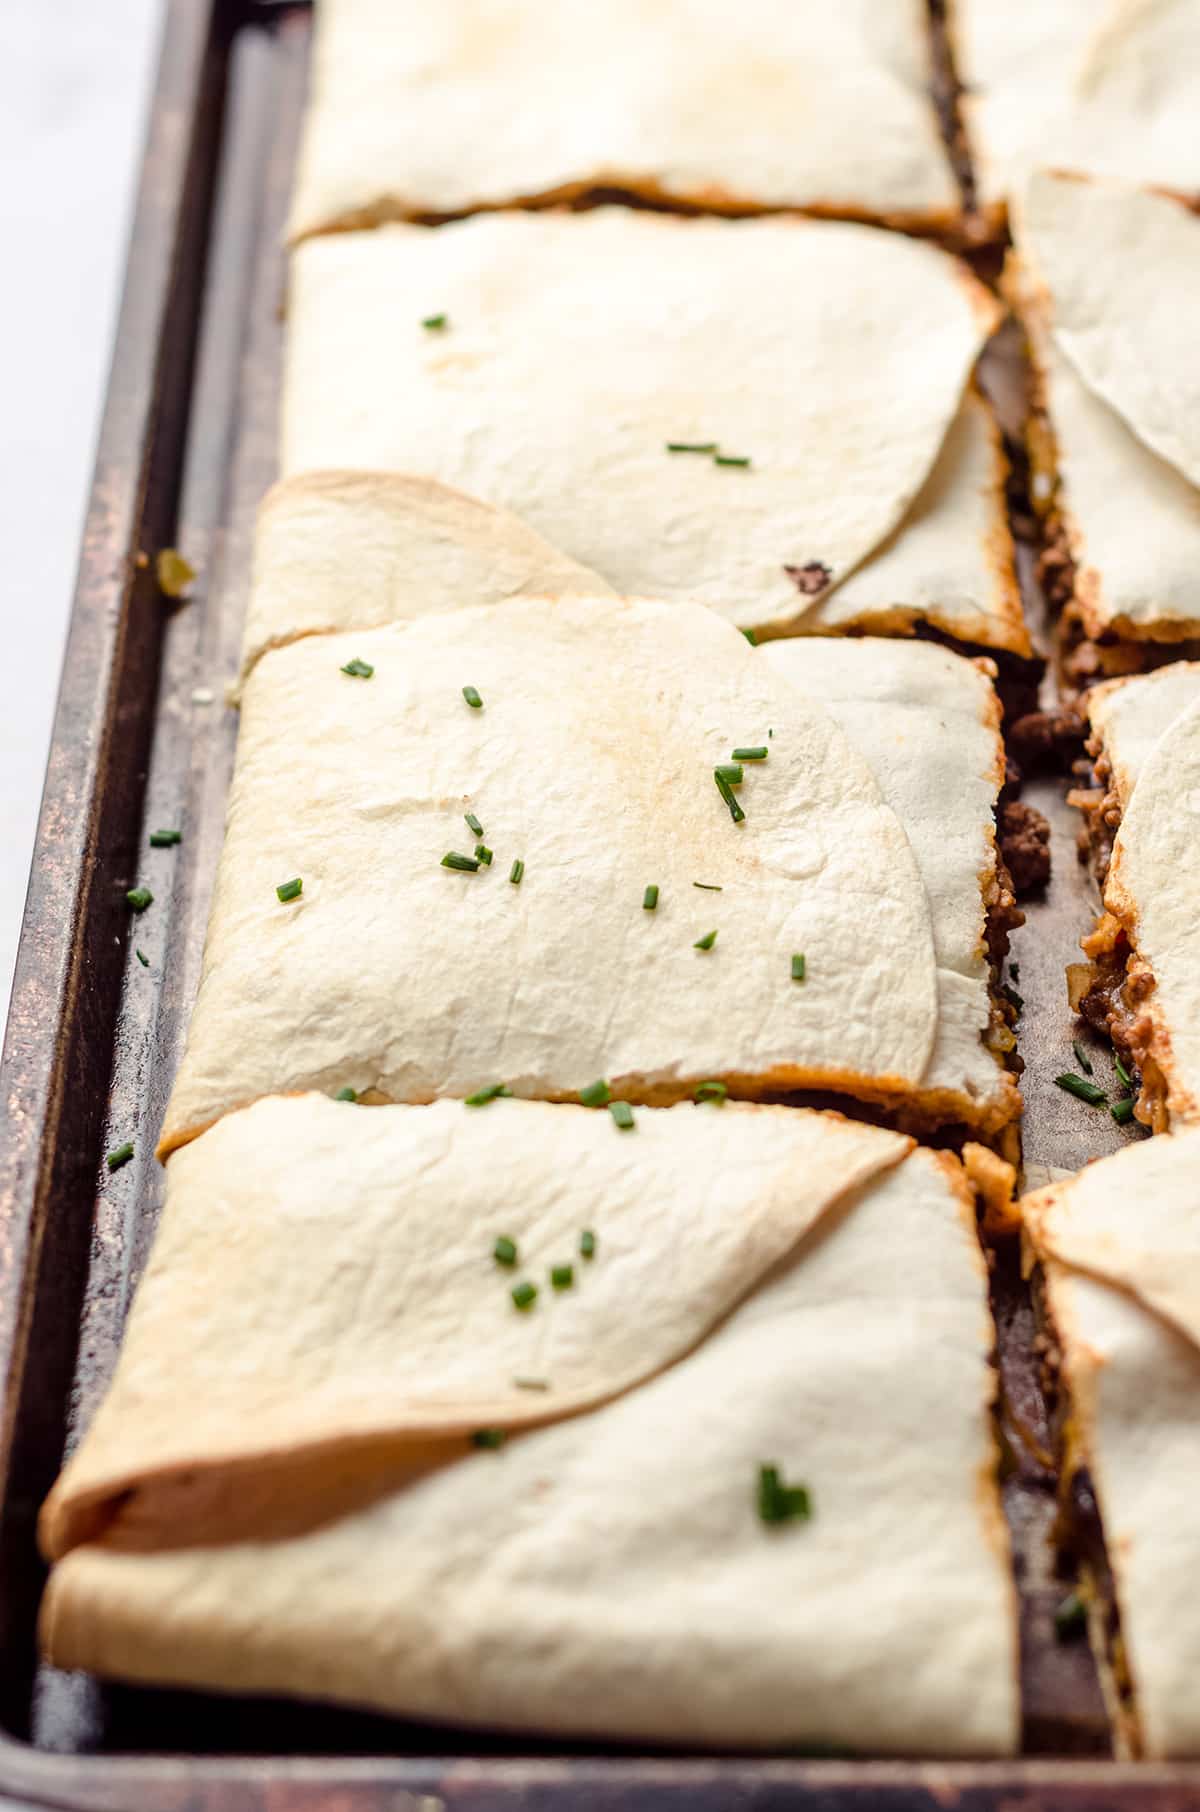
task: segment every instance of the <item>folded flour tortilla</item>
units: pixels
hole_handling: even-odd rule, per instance
[[[741,626],[765,634],[908,626],[926,620],[954,636],[1028,653],[1003,506],[1005,465],[990,413],[979,395],[964,389],[999,309],[959,262],[933,247],[865,227],[802,220],[684,220],[610,207],[583,214],[487,214],[434,230],[416,225],[316,239],[297,248],[293,265],[282,465],[286,474],[336,467],[420,473],[511,510],[621,593],[708,603]],[[750,465],[720,465],[710,451],[669,452],[670,445],[716,449]],[[448,325],[430,333],[420,325],[431,308],[445,310]],[[911,516],[920,545],[905,548]]]
[[[1082,945],[1092,964],[1075,986],[1083,1012],[1102,1023],[1142,1072],[1138,1117],[1157,1131],[1200,1118],[1200,932],[1195,903],[1200,891],[1200,664],[1192,661],[1095,688],[1087,698],[1101,785],[1072,795],[1091,820],[1093,850],[1107,865],[1103,882],[1104,915]]]
[[[586,0],[450,0],[436,7],[399,11],[392,0],[323,0],[317,11],[313,87],[290,226],[293,236],[384,220],[552,200],[612,187],[652,201],[735,211],[799,207],[928,228],[952,226],[960,213],[959,195],[928,90],[932,79],[928,21],[920,0],[851,0],[835,9],[810,0],[751,0],[735,11],[715,0],[608,0],[601,13]]]
[[[917,860],[929,905],[938,973],[938,1033],[921,1092],[932,1097],[928,1111],[989,1131],[1020,1114],[1020,1098],[1014,1079],[995,1054],[1012,1040],[990,998],[987,944],[988,911],[1000,898],[994,813],[1005,772],[999,704],[989,677],[977,664],[932,643],[829,638],[767,643],[761,655],[807,695],[823,703],[855,748],[866,758],[885,798],[904,827]]]
[[[517,599],[340,635],[311,636],[272,652],[250,672],[200,992],[161,1140],[164,1153],[257,1096],[317,1087],[419,1102],[504,1082],[518,1095],[569,1098],[601,1076],[630,1100],[674,1100],[714,1077],[742,1094],[825,1086],[900,1101],[922,1081],[937,1033],[937,980],[925,890],[904,830],[836,723],[776,674],[729,625],[702,607],[570,597],[555,601]],[[769,759],[745,763],[734,815],[714,781],[714,768],[742,747],[767,746]],[[443,866],[443,855],[472,856],[477,841],[495,856],[473,873]],[[299,879],[301,897],[280,902],[277,887]],[[374,669],[368,680],[341,671],[354,660]],[[806,957],[805,980],[790,976],[795,954]],[[656,911],[642,907],[647,886],[659,888]],[[476,688],[482,708],[469,708],[462,687]]]
[[[1030,432],[1035,494],[1074,569],[1073,605],[1088,635],[1173,641],[1200,635],[1200,356],[1185,299],[1200,290],[1200,217],[1172,198],[1110,182],[1090,181],[1041,171],[1022,189],[1014,218],[1018,257],[1012,285],[1028,331],[1040,401]]]
[[[58,1663],[128,1679],[331,1698],[424,1718],[606,1737],[761,1746],[819,1743],[883,1750],[996,1754],[1015,1747],[1018,1719],[1014,1598],[991,1424],[993,1333],[970,1193],[955,1159],[831,1114],[737,1106],[647,1110],[624,1136],[604,1112],[523,1102],[367,1110],[309,1097],[267,1101],[227,1119],[171,1162],[162,1231],[134,1309],[114,1389],[44,1512],[43,1541],[57,1557],[42,1620],[47,1653]],[[755,1507],[761,1465],[810,1490],[812,1519],[765,1526]],[[517,1311],[509,1287],[527,1276],[541,1287],[532,1309]],[[476,1451],[464,1430],[510,1431],[502,1447]],[[573,1261],[572,1287],[555,1293],[546,1267]],[[500,1233],[520,1250],[511,1271],[491,1256]],[[595,1233],[594,1258],[579,1257],[580,1229]],[[201,1505],[204,1545],[187,1547]]]
[[[1047,1300],[1062,1357],[1062,1379],[1069,1395],[1069,1452],[1090,1474],[1103,1525],[1142,1752],[1151,1757],[1194,1755],[1200,1748],[1200,1704],[1195,1685],[1200,1663],[1200,1602],[1190,1588],[1200,1547],[1195,1485],[1200,1456],[1200,1136],[1195,1130],[1136,1144],[1022,1201],[1025,1223],[1044,1264]]]
[[[1002,0],[947,0],[947,14],[963,96],[961,102],[981,202],[996,214],[1034,165],[1074,169],[1189,193],[1200,192],[1200,7],[1195,0],[1039,0],[1036,5],[1013,6]]]

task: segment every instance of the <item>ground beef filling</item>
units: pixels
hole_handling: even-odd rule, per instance
[[[1071,771],[1083,748],[1086,728],[1081,713],[1071,708],[1062,707],[1051,710],[1035,710],[1021,716],[1007,730],[1005,744],[1023,777],[1044,773],[1063,773]]]
[[[1071,1008],[1098,1029],[1106,1032],[1127,1068],[1138,1071],[1140,1086],[1135,1108],[1135,1118],[1156,1134],[1167,1131],[1169,1123],[1166,1080],[1156,1058],[1157,1036],[1148,1003],[1156,985],[1150,966],[1134,953],[1123,925],[1106,911],[1081,944],[1088,962],[1067,967]]]
[[[1094,738],[1086,745],[1091,758],[1075,764],[1076,776],[1086,783],[1068,793],[1068,803],[1080,811],[1084,818],[1076,839],[1080,860],[1089,863],[1101,888],[1107,878],[1115,835],[1121,819],[1121,804],[1111,783],[1111,765]]]
[[[1019,800],[1008,800],[999,807],[997,824],[999,847],[1016,898],[1021,899],[1044,889],[1050,877],[1050,825],[1039,811]]]

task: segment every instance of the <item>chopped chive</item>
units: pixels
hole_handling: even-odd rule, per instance
[[[750,468],[752,462],[750,456],[733,456],[718,452],[713,455],[714,465],[721,467]]]
[[[744,628],[740,631],[751,646],[757,646],[757,637],[755,631],[749,628]]]
[[[524,1281],[512,1287],[511,1296],[514,1304],[519,1311],[527,1311],[534,1303],[538,1294],[537,1286],[528,1281]]]
[[[170,829],[159,829],[150,833],[149,840],[150,847],[172,847],[181,843],[182,835],[181,831]]]
[[[1109,1111],[1116,1122],[1122,1125],[1128,1124],[1134,1115],[1135,1102],[1132,1096],[1126,1096],[1112,1104]]]
[[[1080,1040],[1076,1039],[1073,1042],[1073,1050],[1081,1071],[1089,1077],[1093,1072],[1093,1065],[1090,1058]]]
[[[1009,966],[1009,971],[1010,977],[1013,983],[1019,983],[1020,976],[1018,963],[1010,961]]]
[[[1086,1605],[1078,1592],[1072,1592],[1061,1600],[1054,1613],[1054,1624],[1056,1639],[1060,1642],[1067,1642],[1077,1639],[1086,1630],[1087,1620]]]
[[[697,889],[709,891],[723,891],[722,887],[717,884],[708,884],[695,881],[691,884]]]
[[[144,967],[150,967],[149,960],[141,950],[135,947],[135,955],[139,963]]]
[[[374,675],[374,666],[356,657],[340,667],[340,671],[347,676],[368,679]]]
[[[507,1436],[506,1430],[499,1428],[484,1428],[473,1432],[471,1436],[472,1445],[479,1449],[494,1450],[501,1448],[505,1443]]]
[[[718,452],[718,443],[714,442],[695,443],[677,442],[668,442],[665,449],[670,453],[690,453],[714,455]]]
[[[609,1105],[609,1110],[613,1120],[618,1128],[622,1130],[629,1130],[634,1128],[635,1121],[631,1106],[626,1101],[611,1101]]]
[[[552,1267],[550,1271],[550,1280],[553,1288],[560,1291],[573,1287],[574,1281],[574,1267],[568,1263]]]
[[[511,1381],[514,1388],[530,1391],[546,1391],[550,1389],[549,1379],[515,1376]]]
[[[525,867],[524,860],[517,859],[513,862],[508,879],[513,885],[519,885],[523,878]]]
[[[777,1525],[792,1521],[808,1521],[812,1514],[812,1504],[809,1489],[804,1486],[789,1486],[784,1483],[776,1466],[764,1464],[760,1466],[758,1476],[757,1505],[759,1517],[764,1524]]]
[[[464,814],[464,821],[473,834],[478,838],[482,838],[483,834],[483,827],[477,816],[473,813],[469,813]]]
[[[1006,983],[1001,985],[999,991],[1001,995],[1014,1009],[1018,1014],[1024,1010],[1024,999],[1016,989]]]
[[[1123,1063],[1120,1056],[1114,1052],[1114,1066],[1116,1073],[1126,1090],[1131,1090],[1133,1086],[1133,1078]]]
[[[588,1107],[600,1107],[608,1105],[612,1098],[609,1085],[606,1080],[600,1079],[586,1086],[580,1090],[579,1096],[581,1104]]]
[[[1107,1105],[1107,1097],[1103,1089],[1079,1076],[1072,1073],[1064,1073],[1054,1078],[1056,1086],[1084,1101],[1095,1106]]]
[[[596,1250],[596,1236],[593,1230],[587,1228],[580,1233],[579,1249],[581,1257],[586,1260],[590,1260],[594,1258]]]
[[[518,1248],[516,1242],[507,1236],[499,1236],[495,1241],[492,1254],[496,1263],[506,1267],[513,1267],[518,1261]]]
[[[106,1159],[107,1167],[110,1172],[115,1171],[131,1160],[134,1154],[134,1146],[132,1142],[128,1142],[108,1152]]]
[[[743,767],[738,763],[732,762],[717,767],[713,772],[731,786],[741,785],[744,777]]]
[[[153,895],[149,889],[144,886],[140,886],[127,891],[125,896],[127,903],[134,912],[139,914],[147,909],[153,902]]]
[[[438,313],[422,319],[421,326],[427,331],[437,331],[444,330],[448,324],[448,317],[446,313]]]
[[[358,1099],[357,1091],[349,1086],[345,1086],[335,1094],[334,1100],[338,1102],[343,1102],[356,1103]]]
[[[465,1098],[464,1105],[471,1107],[480,1107],[502,1097],[511,1097],[511,1090],[504,1083],[496,1083],[478,1091]]]
[[[728,808],[735,824],[743,821],[745,817],[744,811],[735,798],[729,784],[722,775],[721,771],[718,769],[714,771],[714,779],[721,796]]]
[[[652,884],[646,887],[644,892],[642,906],[644,911],[655,911],[657,906],[659,897],[659,886]]]
[[[803,982],[806,978],[806,957],[803,953],[792,954],[791,961],[791,980],[799,982]]]
[[[718,1080],[710,1080],[699,1083],[694,1090],[694,1098],[699,1102],[709,1101],[719,1104],[724,1102],[728,1094],[728,1088],[724,1083]]]
[[[707,951],[711,950],[715,944],[718,934],[718,930],[712,930],[694,942],[693,947],[698,950]]]
[[[469,706],[473,709],[481,709],[483,702],[481,696],[474,686],[469,685],[462,687],[462,695]]]
[[[303,882],[301,878],[295,878],[278,885],[276,889],[277,898],[282,903],[287,903],[295,900],[302,894]]]
[[[480,865],[479,859],[452,851],[443,856],[440,865],[449,869],[461,872],[476,872]]]
[[[735,748],[732,752],[731,759],[735,762],[760,762],[768,759],[769,751],[765,745]]]
[[[493,851],[482,843],[476,843],[474,854],[478,862],[485,866],[491,866],[493,859]]]

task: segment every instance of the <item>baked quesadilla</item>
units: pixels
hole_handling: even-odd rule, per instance
[[[447,0],[442,6],[398,11],[392,0],[321,0],[317,13],[313,84],[290,225],[292,236],[404,218],[447,215],[616,190],[647,201],[735,212],[803,208],[930,230],[957,225],[961,201],[929,91],[933,75],[928,19],[921,0],[852,0],[834,9],[811,0],[750,0],[735,11],[715,0],[608,0],[601,14],[586,0]]]
[[[1195,911],[1200,885],[1200,663],[1180,662],[1147,674],[1095,687],[1084,698],[1092,731],[1093,785],[1075,790],[1070,800],[1085,812],[1085,842],[1103,890],[1104,910],[1094,930],[1082,941],[1088,963],[1073,966],[1070,974],[1071,1004],[1110,1035],[1121,1056],[1141,1073],[1137,1118],[1157,1132],[1200,1116],[1200,922]]]
[[[621,593],[709,604],[743,628],[765,635],[930,625],[956,638],[1028,655],[1003,498],[1006,463],[989,407],[967,382],[1000,309],[962,264],[936,248],[867,227],[796,220],[682,219],[607,207],[583,214],[489,214],[437,228],[397,226],[310,240],[294,254],[283,430],[285,474],[337,467],[421,473],[510,510]],[[432,306],[446,311],[448,326],[432,333],[420,324]]]
[[[1039,171],[1022,191],[1014,220],[1018,256],[1011,269],[1011,288],[1024,319],[1035,370],[1036,397],[1029,437],[1034,501],[1046,517],[1051,601],[1065,611],[1065,637],[1174,643],[1200,634],[1200,352],[1181,298],[1200,290],[1200,217],[1172,198],[1119,185]],[[1078,677],[1104,671],[1103,655],[1092,653]]]
[[[1195,1684],[1200,1662],[1200,1604],[1190,1587],[1200,1549],[1195,1480],[1200,1461],[1200,1133],[1194,1130],[1138,1143],[1032,1195],[1021,1203],[1026,1226],[1043,1266],[1045,1303],[1059,1360],[1066,1501],[1092,1604],[1090,1628],[1110,1671],[1118,1726],[1132,1750],[1154,1758],[1194,1755],[1200,1750],[1200,1703]],[[1104,1541],[1100,1540],[1092,1505],[1098,1506]]]
[[[733,1104],[645,1111],[627,1139],[601,1110],[514,1101],[365,1110],[312,1097],[268,1100],[228,1118],[171,1160],[162,1229],[137,1299],[113,1390],[43,1513],[43,1544],[56,1560],[41,1622],[49,1658],[121,1679],[337,1699],[425,1719],[638,1741],[983,1754],[1011,1752],[1018,1736],[1015,1597],[997,1489],[991,1318],[970,1190],[956,1159],[835,1115]]]
[[[937,979],[925,891],[904,830],[838,726],[776,673],[725,621],[699,606],[572,598],[510,601],[295,642],[260,659],[245,682],[237,762],[197,1004],[161,1141],[164,1153],[258,1095],[315,1088],[414,1102],[504,1085],[521,1096],[571,1097],[603,1078],[627,1101],[677,1100],[712,1078],[745,1095],[827,1087],[901,1106],[925,1076],[938,1027]]]
[[[1193,194],[1200,191],[1200,5],[1197,0],[1037,0],[1037,4],[1013,6],[1002,0],[946,0],[947,20],[963,94],[960,101],[980,204],[994,217],[1002,216],[1005,201],[1035,165],[1075,169]]]

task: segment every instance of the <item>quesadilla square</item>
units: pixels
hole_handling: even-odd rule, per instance
[[[947,0],[946,11],[957,75],[964,89],[960,102],[979,203],[993,218],[1002,217],[1005,203],[1034,166],[1052,166],[1119,178],[1192,195],[1200,193],[1200,7],[1195,0],[1038,0],[1038,4],[1013,6],[1004,0]]]
[[[760,1748],[813,1745],[941,1754],[1010,1754],[1019,1733],[1015,1597],[997,1486],[992,1322],[971,1194],[957,1160],[836,1115],[732,1104],[645,1111],[631,1137],[616,1137],[603,1111],[500,1099],[481,1113],[458,1103],[368,1110],[311,1097],[269,1100],[228,1118],[171,1161],[164,1218],[110,1394],[43,1512],[42,1537],[56,1563],[43,1610],[42,1637],[52,1661],[121,1679],[340,1700],[422,1719],[596,1738]]]
[[[408,1102],[469,1095],[500,1083],[522,1096],[571,1098],[603,1077],[629,1102],[679,1099],[714,1078],[745,1095],[827,1087],[902,1106],[924,1077],[938,1029],[937,979],[925,892],[905,831],[837,725],[778,675],[730,626],[702,607],[568,597],[555,601],[519,599],[340,634],[308,636],[261,658],[245,682],[238,755],[196,1009],[161,1141],[168,1152],[226,1112],[266,1094],[316,1088]]]
[[[1020,1208],[1044,1272],[1044,1299],[1059,1365],[1060,1417],[1064,1433],[1064,1500],[1092,1603],[1089,1625],[1107,1671],[1117,1725],[1128,1749],[1154,1759],[1195,1755],[1200,1749],[1200,1700],[1195,1689],[1200,1660],[1200,1601],[1190,1585],[1200,1556],[1200,1527],[1195,1488],[1200,1456],[1200,1134],[1193,1130],[1138,1143],[1024,1199]]]
[[[1184,299],[1200,290],[1200,217],[1175,199],[1109,182],[1090,181],[1042,171],[1023,188],[1015,219],[1017,254],[1009,285],[1024,318],[1035,371],[1036,395],[1029,433],[1034,501],[1045,516],[1050,600],[1061,610],[1065,642],[1175,644],[1161,652],[1177,654],[1179,642],[1200,636],[1200,353]],[[1083,680],[1106,671],[1104,647],[1073,655],[1068,670]]]
[[[317,12],[312,91],[290,224],[292,237],[391,220],[552,201],[613,189],[647,201],[738,213],[800,208],[930,230],[957,226],[961,196],[941,138],[930,90],[934,75],[927,14],[920,0],[851,0],[835,10],[811,0],[751,0],[735,11],[712,0],[609,0],[601,13],[586,0],[446,0],[441,6],[399,11],[391,0],[321,0]]]
[[[1102,887],[1103,913],[1082,944],[1088,963],[1073,966],[1069,975],[1072,1007],[1109,1034],[1120,1054],[1140,1075],[1137,1118],[1157,1132],[1200,1118],[1200,920],[1195,909],[1200,887],[1200,663],[1179,662],[1148,674],[1095,687],[1084,699],[1091,727],[1092,785],[1076,789],[1070,798],[1085,814],[1084,842]]]
[[[620,593],[707,604],[758,635],[932,626],[949,637],[1028,655],[1003,496],[1007,467],[988,405],[968,385],[980,349],[1000,318],[996,301],[959,262],[936,248],[862,226],[795,220],[682,219],[605,207],[585,214],[488,214],[436,229],[404,225],[310,240],[294,254],[282,452],[285,475],[333,468],[391,470],[426,476],[509,510]],[[422,330],[433,296],[448,318],[444,332]]]

